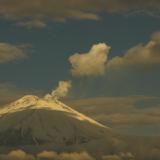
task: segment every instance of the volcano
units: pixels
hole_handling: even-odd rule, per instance
[[[92,143],[92,147],[100,141],[111,147],[113,144],[114,138],[112,129],[99,123],[96,121],[82,114],[67,106],[61,102],[57,100],[47,100],[40,98],[36,96],[28,95],[10,104],[5,106],[0,109],[0,148],[23,148],[27,147],[29,148],[34,147],[34,150],[39,149],[44,149],[53,148],[51,149],[59,148],[61,149],[65,147],[69,148],[74,146],[90,146]]]

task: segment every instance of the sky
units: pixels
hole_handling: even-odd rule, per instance
[[[159,87],[160,76],[159,69],[160,60],[152,64],[152,62],[143,62],[154,66],[153,68],[140,69],[143,64],[138,65],[139,62],[135,62],[135,66],[118,67],[118,69],[106,69],[105,73],[98,75],[86,75],[76,76],[72,75],[71,70],[72,65],[68,58],[76,53],[88,53],[92,46],[100,43],[104,43],[111,47],[106,59],[112,59],[118,56],[124,56],[128,51],[130,49],[141,44],[146,45],[150,41],[153,34],[159,31],[160,27],[159,15],[157,1],[153,1],[152,5],[148,2],[142,1],[139,5],[135,4],[134,8],[124,1],[121,5],[117,2],[109,2],[108,7],[104,9],[102,5],[106,1],[96,1],[92,4],[90,0],[86,2],[75,1],[70,4],[67,4],[62,0],[62,4],[57,4],[60,8],[58,13],[54,13],[54,7],[52,12],[48,4],[53,5],[51,2],[47,1],[46,4],[42,10],[37,9],[41,9],[43,1],[39,0],[39,8],[32,2],[25,2],[27,6],[23,6],[20,1],[13,0],[11,4],[10,0],[5,2],[2,0],[0,3],[1,5],[0,36],[0,42],[1,44],[11,45],[10,47],[17,47],[10,50],[8,45],[6,53],[4,53],[4,46],[2,45],[0,53],[1,62],[0,63],[0,82],[2,90],[4,90],[4,84],[8,90],[15,88],[18,92],[31,93],[36,91],[40,93],[48,92],[57,86],[58,82],[61,80],[73,80],[73,90],[70,96],[73,98],[81,98],[103,96],[127,96],[133,95],[160,96]],[[67,16],[67,7],[73,7],[76,13]],[[12,57],[11,56],[15,49],[20,49],[20,53]],[[5,58],[3,54],[8,55],[8,60],[3,60]],[[158,48],[157,58],[159,58],[160,52]],[[78,3],[82,3],[82,6],[77,7]],[[20,8],[21,7],[24,9],[24,13]],[[144,2],[146,6],[141,6]],[[93,61],[91,56],[89,61]],[[159,48],[159,42],[156,47]],[[82,13],[78,13],[78,11],[82,11]],[[150,58],[150,61],[155,61]]]
[[[24,1],[20,0],[1,0],[0,3],[0,93],[0,104],[6,104],[26,94],[34,94],[42,96],[50,92],[59,85],[68,82],[70,87],[66,89],[62,97],[74,100],[101,97],[121,98],[132,97],[145,97],[137,101],[143,108],[159,106],[160,89],[159,85],[160,79],[160,11],[160,4],[159,0],[148,0],[132,1],[122,0],[121,2],[117,0],[90,0],[82,1],[78,0],[72,1],[59,0],[59,2],[47,0]],[[152,100],[149,105],[147,99]],[[71,89],[69,93],[67,89]],[[51,94],[55,94],[54,90]]]

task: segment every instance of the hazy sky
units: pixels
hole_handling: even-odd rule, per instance
[[[106,2],[102,0],[98,1],[96,0],[92,1],[88,0],[86,2],[77,0],[71,1],[67,3],[63,0],[56,4],[54,0],[52,2],[48,0],[44,2],[43,0],[30,1],[23,1],[24,5],[18,0],[13,0],[12,3],[8,0],[0,2],[1,17],[0,24],[0,92],[3,98],[3,94],[11,96],[8,92],[14,94],[28,93],[28,90],[47,92],[54,88],[60,80],[71,80],[73,85],[71,97],[81,98],[101,96],[129,96],[133,95],[156,96],[160,96],[160,88],[159,84],[160,80],[160,34],[157,32],[160,31],[160,24],[159,1],[140,1],[137,3],[126,1],[119,2],[115,0]],[[92,46],[100,43],[106,44],[111,47],[107,54],[108,59],[105,65],[112,64],[106,69],[103,68],[103,73],[99,75],[90,75],[75,76],[71,74],[71,64],[68,58],[76,53],[88,53]],[[122,66],[117,64],[116,60],[110,63],[116,56],[122,56]],[[154,40],[155,44],[151,48],[147,48]],[[92,57],[89,57],[89,65],[93,61]],[[130,51],[130,49],[134,47],[137,49]],[[143,56],[149,54],[147,58]],[[132,55],[125,57],[125,55]]]

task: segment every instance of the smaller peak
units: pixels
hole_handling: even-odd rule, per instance
[[[36,104],[39,99],[39,97],[32,95],[27,95],[23,97],[13,103],[15,105],[32,105]]]
[[[25,109],[27,109],[29,107],[33,106],[37,104],[39,100],[39,97],[32,95],[27,95],[10,104],[6,106],[5,106],[1,109],[0,110],[0,115],[8,113],[10,113]]]
[[[24,100],[38,100],[40,98],[38,96],[30,95],[26,95],[22,97],[21,100],[23,99]]]

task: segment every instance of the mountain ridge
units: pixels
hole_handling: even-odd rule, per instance
[[[63,151],[67,149],[75,150],[77,149],[84,150],[82,149],[91,150],[97,150],[97,145],[100,144],[104,150],[112,150],[115,148],[113,147],[119,140],[115,136],[111,128],[105,126],[85,115],[80,113],[57,100],[45,100],[47,99],[36,97],[38,96],[27,95],[12,103],[7,105],[0,109],[0,149],[7,150],[13,148],[28,150],[32,152],[47,150],[61,150]]]
[[[67,112],[71,112],[76,114],[80,116],[78,117],[76,117],[82,120],[85,119],[89,121],[105,128],[107,127],[103,125],[88,117],[69,107],[63,103],[57,100],[47,100],[43,98],[40,98],[36,96],[32,95],[27,95],[23,97],[10,104],[5,106],[1,109],[0,110],[0,117],[5,114],[11,113],[24,110],[31,109],[47,109],[61,111]],[[108,126],[107,128],[109,128]]]

